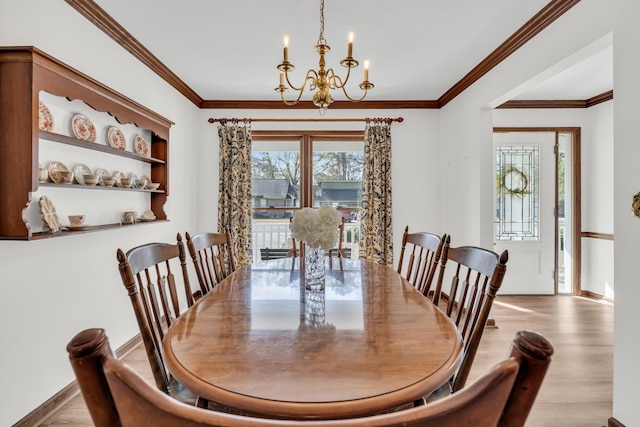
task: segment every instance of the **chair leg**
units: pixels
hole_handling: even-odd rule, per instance
[[[196,403],[195,406],[199,408],[208,409],[209,403],[209,401],[208,400],[201,397],[197,397]]]

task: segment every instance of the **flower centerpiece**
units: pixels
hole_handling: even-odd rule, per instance
[[[299,241],[305,242],[305,286],[309,289],[324,289],[324,257],[325,251],[333,248],[336,243],[338,236],[338,227],[341,222],[341,216],[336,209],[328,206],[323,206],[318,209],[308,208],[304,208],[298,211],[294,216],[290,225],[293,238]]]

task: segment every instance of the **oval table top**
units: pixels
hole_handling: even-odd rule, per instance
[[[240,268],[201,299],[172,325],[163,341],[166,364],[176,379],[199,396],[253,415],[273,418],[322,419],[353,417],[377,413],[428,395],[447,381],[459,366],[462,356],[462,343],[454,323],[395,271],[385,266],[365,261],[335,258],[324,260],[327,267],[324,291],[306,291],[300,276],[299,257],[257,262]]]

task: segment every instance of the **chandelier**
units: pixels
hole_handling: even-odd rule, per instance
[[[353,32],[349,33],[349,40],[346,58],[339,63],[348,70],[344,80],[330,68],[325,70],[325,54],[331,49],[324,37],[324,0],[321,0],[320,9],[320,32],[318,41],[315,49],[319,55],[319,70],[309,69],[301,86],[297,87],[290,82],[289,72],[294,70],[294,66],[288,59],[288,46],[289,40],[288,36],[284,35],[284,51],[283,60],[277,67],[280,72],[280,79],[279,86],[274,90],[280,92],[282,100],[286,105],[293,106],[299,102],[308,83],[310,91],[314,91],[313,96],[313,104],[320,108],[322,115],[333,101],[331,90],[341,89],[349,101],[354,102],[362,101],[366,96],[368,90],[375,86],[368,81],[368,73],[369,61],[364,62],[364,80],[358,86],[363,92],[361,98],[353,98],[347,93],[346,86],[350,76],[351,69],[360,65],[352,56],[353,42]],[[286,100],[284,94],[289,88],[297,92],[297,98],[292,101]]]

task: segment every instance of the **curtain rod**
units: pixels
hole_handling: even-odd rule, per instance
[[[209,118],[207,122],[212,123],[219,122],[223,125],[228,122],[233,123],[272,122],[385,122],[389,124],[396,122],[400,123],[405,120],[401,117],[397,118],[346,118],[324,119],[319,119],[311,118],[307,119],[301,118],[288,118],[290,119],[277,118]]]

